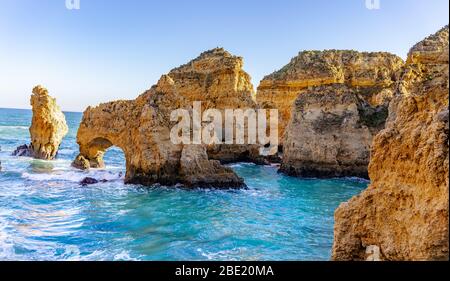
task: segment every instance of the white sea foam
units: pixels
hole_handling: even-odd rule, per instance
[[[114,256],[114,261],[139,261],[139,259],[134,258],[130,257],[129,253],[127,251],[123,251]]]
[[[74,182],[79,182],[85,178],[90,177],[101,180],[106,180],[110,181],[123,179],[123,174],[121,175],[107,171],[101,170],[85,172],[68,170],[70,171],[56,170],[52,173],[30,173],[26,172],[22,174],[22,178],[35,181],[54,181],[56,180]]]
[[[202,256],[207,258],[207,260],[228,260],[235,261],[238,259],[234,257],[236,257],[240,255],[245,249],[246,248],[237,248],[215,252],[206,252],[199,248],[197,250]]]
[[[72,154],[76,151],[73,149],[59,149],[58,152],[58,154],[63,154],[67,155]]]
[[[347,177],[343,178],[346,180],[362,183],[370,183],[370,180],[364,179],[365,178],[353,177]]]
[[[14,245],[9,236],[7,230],[7,220],[4,219],[4,215],[9,216],[11,212],[7,212],[0,210],[0,260],[10,260],[14,259]]]
[[[26,126],[0,126],[0,130],[4,130],[4,129],[8,130],[9,129],[24,130],[28,130],[30,128]]]

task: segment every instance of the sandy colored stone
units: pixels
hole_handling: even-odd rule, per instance
[[[216,48],[211,50],[204,52],[193,60],[181,66],[170,71],[168,75],[173,81],[178,94],[182,96],[190,103],[197,101],[202,102],[202,111],[212,108],[221,110],[230,109],[256,109],[255,94],[250,75],[243,70],[243,57],[234,56],[222,48]],[[251,161],[255,162],[262,161],[257,146],[241,145],[212,145],[207,147],[208,155],[211,159],[219,160],[223,163]]]
[[[335,177],[352,176],[368,178],[368,166],[372,139],[384,126],[387,115],[389,102],[393,95],[395,84],[398,78],[403,60],[389,53],[363,53],[352,51],[340,51],[332,50],[323,52],[313,51],[302,52],[281,70],[266,77],[258,88],[258,100],[263,108],[273,106],[280,108],[280,131],[284,131],[283,140],[283,153],[281,171],[289,175],[305,177]]]
[[[369,162],[370,148],[374,135],[381,130],[384,126],[388,111],[386,103],[378,106],[371,106],[368,101],[371,97],[372,93],[363,93],[358,89],[342,84],[329,84],[331,85],[316,86],[302,93],[297,99],[294,106],[292,118],[286,132],[284,146],[282,164],[280,170],[288,175],[306,177],[333,177],[352,176],[368,178],[367,166]]]
[[[127,171],[125,181],[131,183],[150,185],[154,184],[173,185],[180,183],[186,186],[215,187],[223,187],[232,188],[245,186],[242,180],[230,169],[223,166],[206,152],[208,147],[200,145],[196,146],[176,145],[170,141],[170,131],[176,122],[170,122],[170,113],[175,109],[184,109],[192,111],[192,102],[203,101],[203,109],[212,108],[224,109],[230,107],[245,107],[256,106],[251,97],[252,89],[249,76],[242,69],[242,59],[231,55],[223,49],[215,49],[204,53],[189,63],[173,70],[168,74],[161,77],[157,84],[134,100],[105,103],[93,108],[89,107],[84,113],[77,135],[77,141],[80,146],[80,154],[72,165],[79,168],[96,168],[104,166],[103,157],[105,150],[114,145],[119,147],[124,151]],[[232,150],[227,157],[239,157],[240,152]]]
[[[414,46],[409,53],[407,63],[402,72],[401,80],[396,90],[396,95],[390,105],[388,121],[385,128],[374,139],[369,168],[371,183],[370,187],[359,195],[342,204],[335,212],[335,223],[334,242],[332,256],[333,260],[373,260],[378,248],[380,260],[449,260],[448,250],[449,182],[449,117],[448,104],[449,94],[448,25],[440,31]]]
[[[284,142],[284,134],[291,118],[291,114],[295,101],[299,95],[305,92],[310,92],[311,87],[327,85],[344,84],[352,88],[362,88],[372,92],[377,90],[377,94],[371,95],[370,104],[380,104],[384,102],[385,98],[389,98],[393,94],[390,90],[396,79],[396,74],[403,64],[402,59],[397,56],[384,52],[376,52],[372,53],[342,50],[328,50],[324,51],[303,51],[288,64],[281,69],[263,78],[258,87],[256,96],[258,104],[264,108],[277,108],[279,112],[280,123],[279,127],[280,133],[280,143]]]
[[[63,137],[68,133],[68,127],[66,123],[65,117],[60,108],[56,103],[56,99],[51,97],[46,89],[41,86],[36,86],[32,92],[30,103],[31,103],[33,115],[32,119],[32,123],[29,130],[31,137],[31,145],[29,148],[29,155],[37,159],[50,160],[55,158]]]

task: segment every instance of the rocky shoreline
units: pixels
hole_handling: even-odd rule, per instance
[[[368,189],[336,209],[334,242],[332,258],[338,260],[449,260],[449,236],[448,221],[449,209],[449,40],[449,30],[447,26],[438,32],[415,45],[410,51],[396,88],[394,97],[389,107],[389,115],[385,129],[375,136],[372,147],[369,169],[371,184]]]
[[[263,79],[255,92],[249,74],[243,70],[243,59],[219,48],[204,52],[191,61],[163,75],[156,84],[133,100],[118,100],[85,109],[77,134],[77,142],[81,150],[71,166],[82,170],[105,167],[103,156],[108,148],[116,146],[123,150],[126,160],[125,183],[149,186],[157,184],[173,186],[216,188],[245,188],[245,181],[223,164],[244,161],[260,164],[281,163],[280,172],[291,176],[324,178],[335,177],[359,177],[371,180],[371,186],[365,191],[336,209],[333,260],[448,260],[448,166],[449,162],[448,59],[448,26],[411,48],[406,62],[394,55],[384,52],[368,53],[345,50],[309,51],[302,52],[287,65]],[[171,112],[180,108],[192,113],[192,104],[201,100],[205,109],[279,109],[281,154],[267,157],[259,155],[260,146],[253,144],[172,144],[169,134],[174,123],[171,119]],[[55,159],[62,139],[68,131],[64,116],[45,88],[36,86],[32,94],[33,120],[30,128],[31,144],[19,147],[14,155],[47,160]],[[80,183],[86,185],[99,182],[95,179],[88,178]]]

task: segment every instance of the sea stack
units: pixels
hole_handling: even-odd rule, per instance
[[[389,116],[385,128],[374,138],[369,169],[371,186],[361,194],[342,204],[335,212],[334,242],[332,256],[333,260],[449,260],[449,231],[448,227],[449,201],[449,44],[449,30],[447,26],[438,32],[415,45],[410,51],[393,99],[389,108]]]
[[[48,93],[47,89],[39,85],[34,88],[30,99],[33,114],[31,128],[30,126],[31,145],[29,148],[29,156],[36,158],[36,159],[51,160],[55,159],[60,145],[63,138],[68,132],[68,127],[66,123],[65,117],[60,108],[56,103],[56,99],[51,97]]]
[[[283,150],[282,164],[280,171],[292,176],[309,177],[337,177],[352,176],[368,178],[367,168],[369,161],[369,153],[373,136],[383,129],[387,115],[389,102],[392,97],[395,84],[398,79],[399,71],[404,63],[402,59],[397,56],[384,52],[367,53],[348,50],[329,50],[325,51],[303,51],[287,65],[280,70],[264,78],[258,88],[257,101],[264,108],[278,108],[280,112],[280,133]]]

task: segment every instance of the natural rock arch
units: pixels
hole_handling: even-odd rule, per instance
[[[170,139],[170,130],[173,125],[169,117],[173,109],[184,108],[189,110],[189,103],[177,93],[174,82],[168,75],[163,75],[156,85],[135,100],[129,101],[119,101],[102,104],[94,108],[89,107],[84,113],[77,135],[77,141],[80,147],[80,153],[74,161],[73,166],[83,169],[104,167],[103,156],[106,149],[114,145],[122,149],[126,159],[126,171],[125,182],[146,185],[160,184],[167,185],[183,184],[189,187],[218,187],[235,188],[245,186],[242,179],[237,176],[230,168],[222,166],[219,161],[209,160],[204,145],[195,145],[173,144]]]
[[[170,131],[174,124],[170,122],[170,113],[175,109],[192,110],[193,101],[202,101],[202,109],[214,108],[223,110],[229,108],[256,108],[253,87],[250,81],[250,77],[243,69],[243,58],[232,55],[220,47],[205,52],[195,59],[163,75],[157,84],[133,101],[118,101],[102,104],[94,108],[89,107],[85,111],[78,132],[77,141],[80,146],[80,154],[72,165],[79,168],[102,167],[105,148],[111,144],[120,147],[125,154],[127,170],[126,175],[126,182],[150,185],[155,183],[168,184],[184,183],[186,185],[224,187],[235,187],[243,185],[243,181],[230,169],[221,165],[218,161],[226,162],[241,161],[262,161],[257,153],[258,147],[254,145],[213,145],[208,147],[191,145],[173,145],[170,140]]]

